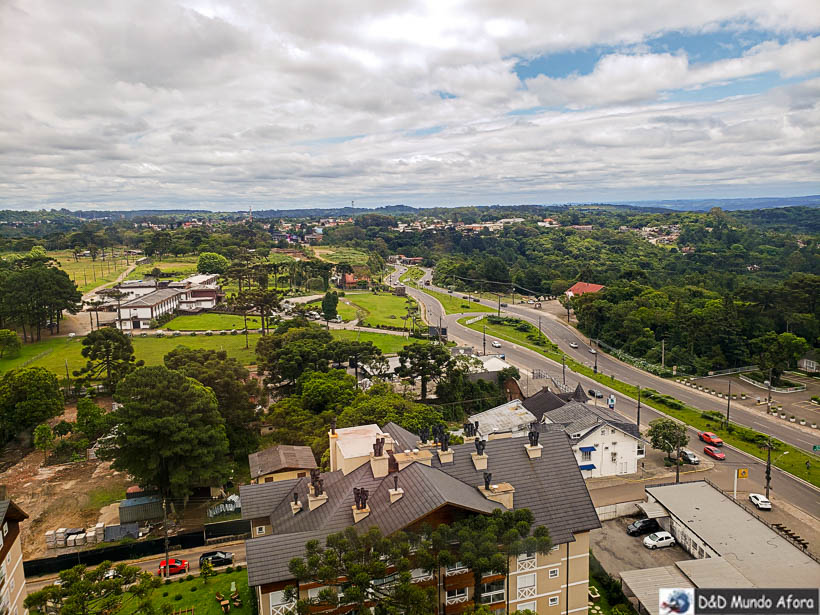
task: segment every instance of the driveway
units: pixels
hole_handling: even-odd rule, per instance
[[[609,574],[617,578],[618,574],[623,571],[669,566],[678,561],[693,559],[679,545],[652,550],[644,547],[642,543],[643,537],[631,537],[626,534],[626,527],[635,518],[625,517],[603,522],[601,529],[590,531],[590,541],[591,549],[594,555]]]

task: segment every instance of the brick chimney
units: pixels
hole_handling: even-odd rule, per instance
[[[373,450],[370,454],[370,464],[372,473],[374,478],[381,478],[387,476],[389,472],[389,458],[385,451],[385,438],[377,438],[373,445]]]
[[[508,509],[513,509],[513,498],[515,490],[513,486],[509,483],[499,483],[495,484],[491,482],[492,474],[484,471],[484,478],[485,484],[477,487],[484,497],[492,501],[498,502]]]

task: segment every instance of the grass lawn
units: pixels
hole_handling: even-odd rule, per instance
[[[424,275],[424,271],[417,267],[411,266],[400,276],[399,281],[404,284],[415,286],[417,285],[417,281]]]
[[[192,275],[196,274],[196,267],[198,256],[176,257],[170,256],[161,261],[155,259],[153,263],[138,266],[127,278],[129,280],[137,280],[146,278],[155,267],[166,273],[173,275],[162,280],[179,280]]]
[[[479,312],[486,313],[495,313],[497,310],[476,302],[463,299],[464,294],[453,292],[453,294],[446,293],[442,293],[424,288],[419,289],[437,299],[442,305],[446,314]]]
[[[248,586],[248,578],[247,571],[243,570],[229,573],[222,572],[209,579],[207,583],[198,577],[188,581],[175,579],[168,585],[162,585],[151,593],[153,605],[159,610],[163,605],[170,605],[174,612],[188,608],[193,607],[195,615],[222,615],[222,610],[215,596],[217,592],[226,597],[231,594],[231,584],[235,583],[236,589],[240,595],[242,603],[241,607],[231,606],[230,612],[237,615],[248,615],[252,614],[251,590]],[[137,606],[136,601],[132,601],[121,611],[122,615],[131,615],[137,613]],[[179,600],[174,598],[181,596]]]
[[[405,321],[401,318],[407,314],[408,299],[414,307],[417,302],[407,297],[401,297],[386,293],[346,293],[345,298],[363,310],[365,314],[361,322],[363,326],[377,327],[381,326],[402,329]],[[406,327],[410,328],[410,320],[408,319]],[[417,317],[417,327],[420,322]]]
[[[601,373],[594,374],[593,369],[576,361],[565,355],[551,342],[547,341],[545,346],[537,345],[527,338],[527,333],[516,330],[512,325],[493,325],[483,320],[469,325],[464,322],[469,318],[459,319],[459,323],[477,331],[482,331],[485,324],[486,331],[494,336],[528,348],[558,362],[565,357],[567,367],[577,373],[581,374],[637,400],[637,387],[627,384]],[[674,405],[670,405],[663,399],[649,399],[645,388],[642,402],[699,430],[706,430],[714,432],[729,444],[760,459],[766,459],[766,451],[755,444],[742,439],[736,432],[730,433],[713,419],[704,417],[702,411],[672,398],[668,398]],[[820,487],[820,473],[807,471],[805,466],[807,459],[815,469],[820,463],[820,458],[790,445],[774,440],[777,444],[776,452],[772,456],[774,465],[800,478]],[[783,455],[787,450],[789,455]]]
[[[108,258],[108,251],[106,251],[106,261],[99,256],[95,262],[89,257],[80,257],[76,262],[72,250],[47,251],[48,256],[55,259],[59,264],[59,268],[65,271],[68,275],[77,285],[80,292],[84,293],[104,284],[113,282],[127,267],[126,259],[120,256],[112,259]],[[0,255],[1,256],[13,256],[12,252]],[[130,256],[128,262],[133,263],[134,258]]]
[[[234,329],[241,330],[245,327],[243,316],[217,313],[205,313],[203,314],[178,316],[164,326],[162,329],[183,331],[230,330]],[[261,328],[261,321],[259,317],[251,316],[247,316],[247,323],[248,329],[257,329]]]
[[[336,264],[341,263],[348,263],[352,265],[366,265],[369,257],[368,253],[354,248],[344,247],[335,248],[323,247],[315,247],[313,250],[316,257],[322,260]]]
[[[245,349],[245,335],[216,335],[208,336],[201,334],[194,336],[186,334],[175,337],[134,337],[132,341],[137,359],[144,360],[146,365],[162,364],[164,355],[180,345],[195,349],[211,349],[227,351],[229,357],[234,357],[246,366],[256,364],[255,347],[260,334],[248,334],[248,348]],[[64,379],[66,371],[66,363],[70,374],[84,366],[86,360],[81,356],[82,338],[67,338],[63,337],[37,343],[24,345],[21,357],[0,360],[0,373],[10,369],[22,367],[27,361],[29,367],[44,367]],[[406,338],[398,335],[342,330],[332,330],[331,334],[337,339],[359,339],[363,341],[371,341],[386,354],[393,354],[409,342]]]
[[[425,340],[416,338],[409,338],[402,336],[383,333],[349,330],[333,330],[331,333],[335,339],[352,341],[357,340],[363,342],[371,342],[377,347],[386,355],[391,354],[395,354],[405,346],[412,343],[429,343]]]
[[[337,306],[337,314],[345,321],[350,321],[356,319],[358,311],[356,307],[350,304],[344,303],[345,298],[340,297]],[[322,314],[322,299],[318,299],[313,301],[307,302],[310,308]]]

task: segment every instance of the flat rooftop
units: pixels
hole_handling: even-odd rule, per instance
[[[374,424],[365,425],[345,428],[337,428],[336,432],[338,436],[338,446],[342,454],[343,458],[348,459],[367,456],[373,451],[373,445],[377,437],[382,437],[388,434],[383,433],[378,425]]]
[[[728,497],[705,482],[689,482],[680,484],[646,488],[646,492],[737,570],[756,587],[816,587],[820,578],[820,564]]]

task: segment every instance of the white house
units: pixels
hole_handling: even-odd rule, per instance
[[[154,291],[121,304],[118,317],[120,326],[123,331],[142,329],[149,329],[151,321],[165,314],[170,313],[178,308],[182,299],[186,297],[186,292],[175,288],[163,288]]]

